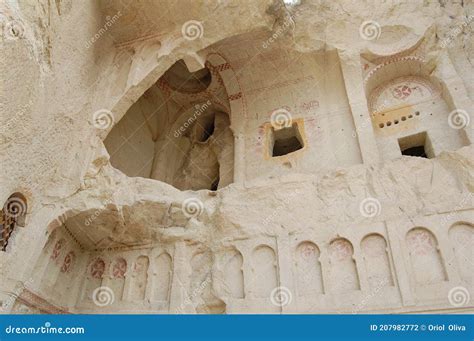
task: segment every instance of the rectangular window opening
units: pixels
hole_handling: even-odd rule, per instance
[[[301,149],[305,146],[304,145],[303,140],[299,131],[297,123],[293,123],[290,127],[284,127],[280,129],[276,129],[272,126],[272,143],[270,144],[271,148],[271,156],[276,157],[286,155]]]
[[[399,147],[402,155],[415,157],[430,158],[434,157],[432,146],[428,136],[426,132],[420,133],[408,136],[398,139]]]

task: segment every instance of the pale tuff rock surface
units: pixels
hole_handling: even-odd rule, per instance
[[[2,167],[0,193],[4,206],[1,217],[0,290],[3,313],[325,313],[472,312],[474,142],[472,103],[474,97],[472,32],[474,17],[471,1],[211,1],[54,1],[7,1],[0,5],[1,39],[0,155]]]

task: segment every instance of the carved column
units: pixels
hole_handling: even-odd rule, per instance
[[[341,68],[343,75],[346,91],[354,122],[354,124],[359,143],[363,162],[367,164],[377,163],[380,158],[372,125],[365,92],[364,87],[364,83],[360,67],[360,56],[357,54],[346,54],[338,51],[341,63]]]
[[[401,243],[404,243],[405,229],[401,229],[405,224],[404,219],[391,222],[386,222],[388,241],[388,245],[391,251],[395,270],[396,278],[394,279],[398,284],[402,300],[404,306],[412,306],[416,304],[413,290],[410,285],[409,276],[405,260]]]
[[[184,279],[186,274],[185,263],[186,259],[185,244],[182,240],[178,242],[176,242],[173,260],[173,268],[172,281],[170,293],[170,298],[169,311],[171,314],[182,313],[186,313],[185,308],[185,294],[187,289],[186,284],[188,283]]]
[[[449,236],[449,227],[444,229],[439,229],[437,232],[433,231],[436,238],[438,242],[438,250],[440,253],[447,277],[449,282],[461,285],[462,284],[462,280],[458,271],[457,266],[455,250],[452,246],[452,242]]]
[[[245,179],[245,143],[244,134],[240,132],[234,133],[234,183],[243,183]]]
[[[357,275],[358,276],[359,286],[361,291],[369,293],[371,288],[370,287],[368,280],[367,271],[360,246],[360,244],[356,243],[354,243],[353,245],[352,243],[353,251],[354,249],[352,258],[355,262]]]
[[[86,281],[86,277],[87,267],[89,258],[87,254],[87,256],[80,257],[77,253],[75,263],[72,270],[73,271],[72,276],[70,288],[70,292],[68,293],[69,297],[67,303],[67,307],[70,311],[74,310],[77,306],[81,304],[83,299],[83,292],[85,289]]]
[[[284,296],[289,293],[282,293],[283,301],[289,304],[282,304],[282,313],[288,313],[296,310],[296,289],[294,284],[293,275],[292,257],[291,252],[289,235],[285,234],[286,235],[279,235],[276,240],[277,244],[277,248],[279,283],[283,290],[288,289],[291,297]]]
[[[123,256],[127,263],[127,270],[125,274],[124,288],[123,291],[122,299],[125,301],[129,301],[130,299],[130,293],[132,281],[133,272],[134,260],[133,258],[130,254],[126,256]]]
[[[474,116],[472,111],[473,103],[469,97],[468,97],[466,89],[462,80],[457,73],[447,52],[445,52],[441,55],[440,62],[440,66],[437,71],[441,80],[443,81],[449,94],[443,96],[447,101],[453,111],[458,110],[459,119],[463,121],[458,124],[457,122],[453,122],[455,126],[463,130],[468,143],[470,144],[474,143]],[[453,120],[455,118],[448,117],[447,119]]]

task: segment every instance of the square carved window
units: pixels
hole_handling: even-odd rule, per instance
[[[272,126],[269,136],[270,136],[269,146],[270,150],[270,155],[273,157],[277,157],[286,155],[294,152],[303,148],[304,146],[304,141],[302,137],[297,123],[293,123],[288,127],[284,127],[277,129]]]
[[[412,135],[401,138],[398,141],[400,149],[402,155],[408,156],[428,158],[431,158],[435,156],[433,152],[432,146],[428,136],[426,132],[416,134]]]

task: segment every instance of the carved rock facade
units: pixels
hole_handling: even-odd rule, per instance
[[[3,107],[0,137],[2,173],[0,193],[3,200],[0,262],[2,311],[11,313],[356,313],[465,312],[473,310],[473,298],[474,168],[472,53],[463,41],[471,35],[472,7],[412,1],[399,5],[386,1],[374,10],[370,3],[305,1],[291,5],[276,1],[218,1],[213,8],[193,3],[183,12],[165,1],[152,3],[103,1],[99,4],[66,0],[29,7],[4,5],[2,78],[11,92]]]

